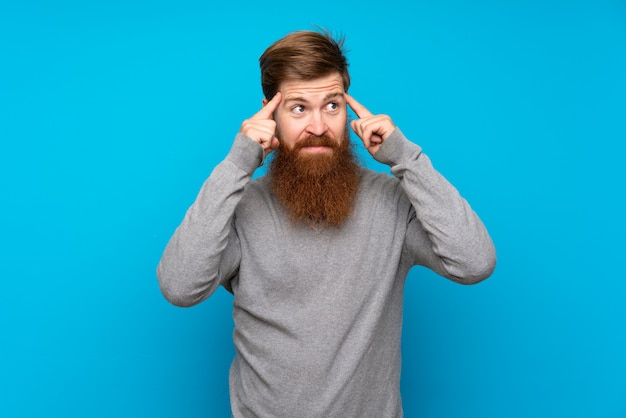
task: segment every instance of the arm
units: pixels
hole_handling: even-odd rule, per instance
[[[172,303],[179,306],[192,306],[207,298],[222,284],[235,275],[239,265],[240,256],[238,241],[232,223],[235,210],[254,171],[262,162],[265,156],[278,146],[278,141],[275,136],[276,124],[272,116],[281,99],[279,92],[271,101],[264,103],[264,107],[250,119],[244,121],[231,149],[225,160],[217,165],[202,187],[196,200],[187,212],[182,222],[173,235],[167,245],[157,268],[157,275],[162,293]]]
[[[220,284],[235,273],[239,260],[238,245],[231,245],[227,254],[226,250],[229,240],[237,241],[231,226],[232,219],[235,209],[241,198],[244,188],[248,184],[255,169],[262,160],[262,148],[240,133],[236,138],[226,159],[217,165],[202,187],[195,201],[174,233],[167,245],[157,268],[157,275],[162,293],[173,304],[179,306],[192,306],[209,297]]]
[[[409,223],[407,241],[407,247],[410,253],[414,255],[414,263],[426,266],[443,276],[460,283],[467,284],[476,283],[490,276],[495,267],[495,250],[492,240],[480,219],[458,192],[443,176],[434,169],[428,157],[421,152],[421,148],[406,139],[397,127],[384,142],[374,157],[377,161],[389,165],[392,173],[398,178],[415,211]]]
[[[398,178],[414,210],[409,221],[406,243],[407,249],[413,258],[413,263],[426,266],[443,276],[460,283],[469,284],[476,283],[490,276],[495,267],[495,249],[492,241],[479,218],[451,184],[433,168],[427,156],[422,153],[420,147],[408,141],[387,115],[372,115],[369,111],[350,96],[346,95],[347,101],[359,118],[351,123],[353,129],[362,140],[366,148],[377,161],[389,165],[393,174]]]

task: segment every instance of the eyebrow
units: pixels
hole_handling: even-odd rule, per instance
[[[334,98],[341,97],[343,98],[344,97],[344,93],[342,90],[341,92],[337,91],[336,92],[332,92],[328,94],[328,95],[324,97],[324,101]]]
[[[322,101],[327,101],[338,97],[342,97],[344,96],[344,92],[335,91],[328,94],[324,97]],[[292,97],[287,97],[285,98],[285,102],[294,102],[292,101],[300,102],[309,103],[307,102],[309,101],[302,96],[294,96]]]

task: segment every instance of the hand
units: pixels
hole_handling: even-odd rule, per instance
[[[386,115],[374,115],[370,112],[353,98],[347,94],[345,94],[346,101],[350,107],[355,113],[359,119],[351,121],[351,126],[353,130],[361,139],[365,147],[372,156],[376,153],[382,144],[396,127],[390,117]]]
[[[279,146],[279,142],[276,136],[276,123],[273,118],[273,114],[281,101],[281,93],[277,92],[273,98],[264,105],[262,109],[249,119],[245,120],[241,125],[240,132],[262,145],[265,157]]]

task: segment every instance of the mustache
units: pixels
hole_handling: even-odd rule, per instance
[[[326,135],[318,136],[312,135],[298,142],[294,145],[293,151],[297,151],[305,147],[319,146],[328,147],[336,150],[339,146],[339,142],[335,140]]]

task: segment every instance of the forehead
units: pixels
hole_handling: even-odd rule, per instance
[[[321,98],[331,95],[343,95],[344,91],[343,81],[339,73],[332,73],[332,74],[311,80],[287,80],[281,83],[279,89],[283,96],[283,101],[294,100],[301,100]]]

